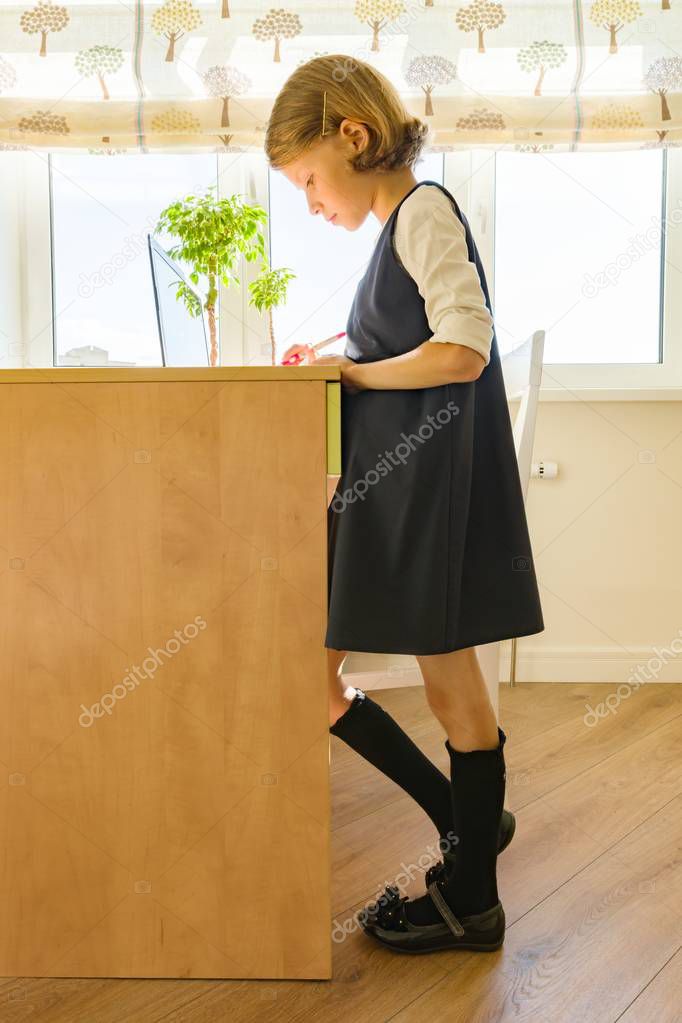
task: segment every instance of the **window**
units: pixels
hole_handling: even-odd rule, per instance
[[[662,360],[664,235],[664,166],[662,149],[632,151],[541,154],[498,152],[495,166],[494,309],[498,342],[501,353],[525,340],[537,328],[546,330],[544,364],[659,364]]]
[[[116,156],[55,154],[50,157],[53,289],[54,365],[124,365],[155,366],[162,365],[147,242],[162,209],[172,201],[187,194],[203,192],[217,180],[216,155],[137,154]],[[158,236],[160,244],[166,249],[177,240]]]
[[[363,274],[382,226],[372,213],[357,231],[352,232],[327,224],[322,216],[309,214],[305,193],[296,189],[281,172],[269,170],[269,219],[272,267],[289,266],[298,276],[289,283],[286,305],[274,311],[273,318],[278,355],[291,345],[297,343],[315,342],[344,330],[357,284]],[[415,165],[414,172],[417,180],[433,180],[443,185],[443,153],[428,153]],[[325,349],[325,354],[343,351],[345,339]]]
[[[444,183],[467,216],[485,268],[501,355],[527,339],[538,328],[546,331],[541,397],[553,400],[678,398],[682,387],[682,289],[676,286],[682,267],[682,149],[672,146],[613,152],[496,152],[481,148],[425,154],[415,168],[415,177]],[[308,214],[305,196],[276,171],[271,172],[262,153],[75,155],[8,152],[0,154],[4,233],[0,233],[0,254],[6,285],[0,305],[0,359],[5,366],[47,366],[65,363],[159,365],[158,337],[145,238],[163,207],[175,197],[218,183],[220,195],[240,194],[269,210],[271,265],[290,266],[298,276],[290,283],[285,307],[273,311],[278,352],[295,342],[318,340],[344,329],[357,282],[364,271],[381,226],[371,214],[358,232],[339,230]],[[250,305],[247,285],[260,271],[255,263],[241,267],[241,285],[220,289],[220,345],[225,365],[270,364],[267,318]],[[343,351],[343,340],[330,349]]]

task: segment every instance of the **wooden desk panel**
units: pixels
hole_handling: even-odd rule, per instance
[[[329,747],[326,672],[326,380],[320,379],[75,381],[6,383],[0,379],[0,560],[0,759],[7,782],[0,786],[0,889],[5,910],[0,935],[1,976],[296,978],[331,978]]]

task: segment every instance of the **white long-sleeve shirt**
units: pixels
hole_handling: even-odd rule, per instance
[[[429,341],[457,343],[475,349],[485,360],[485,366],[489,364],[493,333],[493,319],[487,308],[476,265],[469,258],[464,227],[454,210],[447,195],[434,185],[422,184],[401,203],[394,227],[394,250],[405,270],[413,278],[424,301],[429,326],[433,333]]]

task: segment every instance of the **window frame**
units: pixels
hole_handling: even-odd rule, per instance
[[[54,366],[53,341],[50,195],[51,191],[49,154],[32,151],[4,154],[20,158],[15,169],[3,175],[3,182],[16,192],[19,243],[17,255],[23,285],[16,299],[23,336],[20,342],[10,340],[1,366]],[[545,363],[540,394],[540,400],[679,400],[682,395],[682,346],[675,346],[676,325],[682,326],[682,288],[674,286],[676,273],[682,273],[682,232],[666,228],[664,239],[662,316],[663,320],[662,362],[657,364]],[[486,273],[494,313],[495,295],[494,262],[495,150],[478,149],[444,153],[444,183],[463,209],[471,226]],[[220,323],[221,365],[267,365],[270,359],[266,317],[249,304],[248,283],[258,277],[259,264],[241,261],[241,288],[220,286]],[[268,170],[263,153],[218,153],[218,195],[238,193],[260,203],[269,213]],[[667,148],[663,156],[664,209],[668,212],[682,204],[682,148]],[[537,323],[533,328],[551,330],[551,325]],[[266,231],[266,249],[269,253],[269,238]],[[542,153],[527,158],[542,159]]]

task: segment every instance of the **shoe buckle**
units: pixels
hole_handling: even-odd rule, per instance
[[[439,890],[437,882],[433,882],[428,886],[427,890],[438,910],[449,928],[456,937],[462,937],[465,931],[461,924],[452,911]]]

